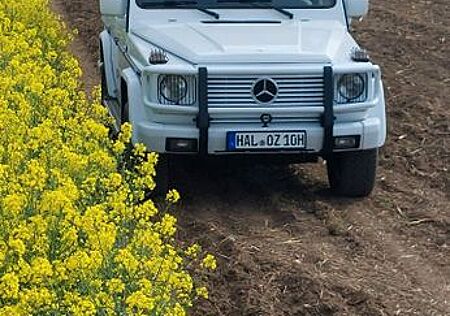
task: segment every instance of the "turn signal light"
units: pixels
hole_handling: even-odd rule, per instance
[[[193,153],[198,152],[198,143],[197,139],[174,138],[167,138],[166,141],[166,151],[169,152],[176,152]]]
[[[335,137],[334,140],[334,148],[337,149],[346,149],[359,148],[360,146],[360,138],[359,134],[354,136],[343,136]]]
[[[371,60],[367,50],[359,48],[360,47],[356,47],[352,49],[351,53],[351,57],[353,61],[358,62],[368,62]]]
[[[149,57],[149,63],[153,65],[164,64],[168,63],[169,59],[167,55],[164,51],[159,49],[154,49],[156,50],[152,50]]]

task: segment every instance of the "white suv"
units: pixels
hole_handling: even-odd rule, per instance
[[[163,167],[173,155],[196,155],[200,157],[241,155],[251,159],[280,158],[293,162],[317,161],[320,156],[326,160],[331,188],[340,195],[353,196],[366,196],[372,191],[375,181],[378,150],[385,142],[386,134],[385,102],[379,66],[373,64],[365,51],[359,47],[348,31],[352,18],[360,18],[368,12],[368,0],[100,0],[100,7],[105,29],[100,36],[103,98],[111,113],[116,119],[116,129],[126,120],[133,124],[133,142],[143,142],[149,150],[161,153]]]

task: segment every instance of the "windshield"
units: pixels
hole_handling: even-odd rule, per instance
[[[313,9],[331,8],[336,4],[336,0],[136,0],[139,7],[148,9],[159,8],[222,8],[268,8]]]

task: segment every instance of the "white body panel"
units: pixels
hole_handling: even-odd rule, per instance
[[[328,63],[342,56],[342,44],[355,44],[345,28],[341,23],[328,20],[329,28],[323,28],[323,21],[310,21],[302,22],[294,21],[285,21],[279,24],[250,24],[243,27],[238,24],[211,24],[189,23],[166,24],[153,26],[141,25],[132,30],[132,34],[159,47],[163,47],[169,52],[173,52],[182,58],[196,64],[235,63]],[[239,34],[237,37],[231,34]]]

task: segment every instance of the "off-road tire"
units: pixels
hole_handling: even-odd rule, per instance
[[[120,124],[122,125],[122,124],[130,122],[129,115],[129,103],[130,102],[126,101],[121,108],[121,120]]]
[[[106,73],[104,55],[104,51],[102,43],[100,42],[99,48],[100,58],[100,62],[99,67],[101,83],[101,100],[102,102],[108,98],[109,96],[107,85]]]
[[[100,67],[99,69],[101,78],[101,87],[100,85],[101,91],[101,98],[102,102],[108,98],[109,96],[109,94],[107,90],[107,84],[106,79],[105,66],[103,61],[101,61]]]
[[[101,87],[100,85],[101,93],[101,100],[102,104],[106,107],[105,101],[109,99],[109,96],[110,98],[107,88],[106,75],[105,70],[105,66],[103,61],[103,57],[101,57],[101,61],[99,69],[100,73]],[[117,131],[113,124],[111,123],[112,124],[108,124],[109,131],[108,135],[110,139],[115,140],[117,139],[117,135],[118,135]]]
[[[167,193],[171,187],[171,157],[167,155],[163,154],[159,154],[158,162],[156,166],[156,175],[155,179],[156,186],[153,191],[153,195],[157,197],[164,197]]]
[[[156,184],[156,186],[152,192],[151,196],[152,195],[156,197],[164,197],[167,193],[170,188],[171,182],[171,170],[170,166],[171,162],[171,157],[163,154],[159,154],[158,162],[156,166],[156,175],[154,179]],[[129,122],[129,102],[127,101],[122,107],[121,120],[121,124]]]
[[[350,152],[334,153],[327,161],[327,167],[329,182],[332,191],[339,196],[354,197],[366,197],[371,193],[375,185],[377,164],[378,162],[378,149],[374,149],[370,150],[356,151]]]

